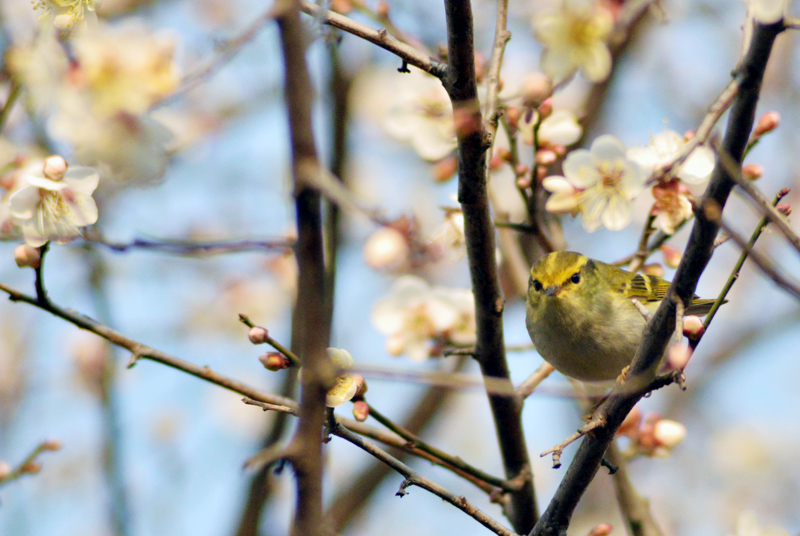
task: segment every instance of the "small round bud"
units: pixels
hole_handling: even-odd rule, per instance
[[[504,147],[499,147],[494,151],[494,155],[501,159],[505,162],[510,162],[512,154],[508,148]]]
[[[331,11],[345,15],[351,12],[354,8],[352,2],[349,0],[331,0],[330,7]]]
[[[553,103],[552,98],[547,98],[541,103],[537,109],[539,113],[542,120],[548,117],[552,114],[553,110]]]
[[[682,258],[682,252],[679,250],[671,246],[664,245],[659,248],[663,256],[665,264],[670,268],[675,269],[679,264]]]
[[[539,166],[538,168],[537,166],[537,180],[540,184],[547,176],[547,168],[543,166]]]
[[[528,174],[530,170],[530,169],[527,165],[519,163],[515,168],[515,175],[518,177],[522,177]]]
[[[536,152],[535,159],[536,164],[543,166],[547,166],[551,165],[557,161],[557,155],[552,150],[548,149],[541,149]]]
[[[671,369],[680,371],[684,370],[692,356],[692,349],[688,346],[676,343],[670,346],[667,351],[667,366]]]
[[[402,233],[391,227],[382,227],[374,232],[366,241],[363,252],[364,259],[367,265],[374,269],[398,269],[403,267],[408,263],[410,252],[410,246],[407,239]]]
[[[25,464],[20,469],[22,473],[31,474],[37,474],[41,469],[41,464],[37,462],[29,462]]]
[[[658,277],[663,277],[665,272],[664,267],[657,263],[649,264],[643,266],[642,270],[645,274]]]
[[[760,117],[753,132],[753,137],[759,137],[776,129],[780,123],[780,116],[778,112],[770,111]]]
[[[689,141],[693,139],[695,137],[696,133],[697,132],[693,131],[689,130],[691,131],[686,131],[684,135],[684,139],[685,141]]]
[[[638,406],[634,406],[624,420],[617,431],[617,435],[632,436],[636,436],[642,417],[642,413]]]
[[[380,19],[387,19],[389,16],[389,6],[388,2],[382,0],[377,3],[376,9],[376,13]]]
[[[688,315],[683,318],[683,334],[691,340],[698,338],[704,333],[704,325],[700,317],[693,315]]]
[[[41,444],[41,448],[44,450],[51,451],[57,451],[61,449],[63,445],[60,440],[48,440]]]
[[[38,269],[41,265],[41,253],[39,249],[25,244],[17,246],[14,251],[14,259],[18,267],[22,268],[27,267]]]
[[[398,356],[402,354],[405,349],[405,344],[402,335],[393,335],[386,339],[386,349],[389,354],[393,356]]]
[[[1,482],[11,474],[12,470],[11,466],[6,462],[2,461],[0,461],[0,482]]]
[[[367,392],[368,388],[366,381],[360,374],[351,374],[354,381],[358,386],[356,393],[354,396],[354,400],[362,399]]]
[[[362,400],[354,402],[352,412],[354,417],[356,421],[360,422],[364,422],[368,418],[369,414],[369,407],[367,403]]]
[[[653,431],[653,436],[660,446],[669,448],[673,448],[679,444],[686,437],[687,431],[684,425],[678,422],[666,419],[662,419],[655,423]]]
[[[763,167],[759,165],[755,164],[748,164],[742,167],[742,174],[745,179],[753,181],[758,180],[763,174]]]
[[[790,205],[785,203],[780,203],[775,207],[778,212],[783,215],[787,217],[791,215],[792,210]]]
[[[595,526],[589,533],[588,536],[606,536],[611,534],[613,527],[611,524],[606,523]]]
[[[552,80],[542,73],[536,72],[525,76],[522,82],[521,90],[523,105],[527,107],[535,107],[550,96],[552,93]]]
[[[248,336],[249,339],[252,344],[262,344],[266,343],[269,337],[268,330],[260,326],[255,326],[249,329]]]
[[[505,116],[507,121],[512,128],[516,129],[521,115],[521,111],[518,107],[514,106],[510,106],[506,109]]]
[[[43,170],[44,177],[54,181],[60,181],[64,176],[68,168],[68,165],[62,157],[57,155],[53,155],[45,159]]]
[[[532,183],[530,178],[527,176],[521,176],[517,178],[516,183],[517,187],[522,189],[531,187]]]
[[[496,154],[494,154],[491,159],[489,165],[491,170],[494,171],[499,169],[505,165],[507,162]]]
[[[548,144],[550,150],[554,152],[558,157],[562,157],[566,154],[567,148],[566,150],[566,146],[557,144]]]
[[[14,187],[15,182],[16,182],[14,174],[11,173],[6,175],[0,176],[0,187],[7,191],[11,191]]]
[[[458,169],[458,162],[456,157],[452,156],[448,156],[436,162],[432,167],[432,172],[435,182],[440,183],[447,181],[455,175]]]
[[[276,371],[288,368],[292,365],[287,357],[277,352],[268,352],[258,357],[259,360],[266,369],[272,371]]]

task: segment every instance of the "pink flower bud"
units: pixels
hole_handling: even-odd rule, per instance
[[[521,112],[519,108],[514,106],[510,106],[506,109],[505,116],[507,121],[509,125],[512,129],[516,129],[518,125],[519,120],[521,116]]]
[[[663,266],[657,263],[654,263],[643,266],[642,270],[645,274],[658,277],[663,277],[665,272]]]
[[[353,399],[355,400],[362,399],[366,393],[368,389],[366,381],[360,374],[351,374],[354,381],[358,387]]]
[[[551,115],[553,110],[553,105],[552,98],[547,98],[541,103],[537,109],[539,113],[542,120],[543,120]]]
[[[610,535],[613,529],[613,525],[606,523],[598,525],[591,530],[588,536],[605,536]]]
[[[41,265],[41,255],[40,250],[26,244],[22,244],[17,246],[14,251],[14,259],[18,267],[22,268],[25,267],[29,267],[37,270]]]
[[[636,435],[642,418],[642,413],[638,406],[634,406],[628,414],[620,426],[616,435],[620,435],[632,437]]]
[[[68,168],[68,165],[62,157],[57,155],[53,155],[45,159],[43,170],[44,177],[54,181],[60,181],[64,176]]]
[[[272,371],[276,371],[288,368],[292,365],[288,358],[277,352],[268,352],[258,357],[259,360],[266,369]]]
[[[57,451],[61,449],[63,445],[60,440],[48,440],[41,444],[42,450],[53,451]]]
[[[653,436],[660,446],[663,446],[671,449],[678,445],[686,437],[687,431],[684,425],[678,422],[666,419],[663,419],[654,424]]]
[[[552,80],[542,73],[537,72],[526,75],[523,79],[521,90],[523,105],[527,107],[535,107],[541,103],[552,94]]]
[[[665,264],[670,268],[674,269],[679,265],[682,258],[682,252],[674,247],[665,245],[660,247],[660,250],[663,256]]]
[[[530,187],[532,183],[530,178],[526,176],[522,176],[517,178],[516,183],[517,187],[522,188],[528,188]]]
[[[362,400],[354,402],[352,412],[355,419],[359,422],[364,422],[368,418],[369,414],[369,407],[367,403]]]
[[[778,212],[783,215],[787,217],[791,214],[792,210],[790,204],[780,203],[775,207]]]
[[[527,175],[530,170],[530,169],[527,165],[523,164],[518,164],[515,168],[515,174],[517,177],[521,177]]]
[[[692,340],[701,336],[704,331],[704,325],[701,319],[695,315],[689,315],[684,317],[683,322],[683,335]]]
[[[389,5],[386,1],[380,0],[376,7],[376,13],[380,18],[384,19],[388,18],[389,14]]]
[[[742,174],[745,179],[753,181],[759,179],[763,174],[763,167],[759,165],[755,164],[748,164],[742,167]]]
[[[41,464],[37,462],[28,462],[21,467],[21,472],[28,474],[37,474],[41,469]]]
[[[248,336],[249,339],[252,344],[262,344],[266,343],[269,336],[268,331],[266,328],[259,326],[255,326],[249,329]]]
[[[452,156],[448,156],[436,162],[432,167],[432,174],[435,182],[439,183],[446,182],[454,176],[458,169],[458,162],[456,157]]]
[[[693,352],[690,347],[679,343],[674,343],[667,349],[667,365],[670,369],[682,371],[686,366],[691,358]]]
[[[753,132],[753,137],[759,137],[774,130],[779,126],[780,120],[780,116],[778,112],[772,111],[766,113],[759,119]]]
[[[6,478],[11,474],[12,470],[11,466],[6,462],[2,461],[0,461],[0,481],[4,480]]]

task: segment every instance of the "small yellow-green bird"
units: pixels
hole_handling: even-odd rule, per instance
[[[615,266],[591,259],[575,252],[554,252],[543,257],[532,267],[526,301],[526,325],[532,341],[541,356],[562,374],[583,381],[594,382],[616,379],[624,367],[630,364],[641,342],[646,321],[631,299],[638,299],[648,310],[655,311],[668,290],[670,283],[658,277],[632,273]],[[696,299],[686,309],[685,314],[702,316],[708,313],[715,300]]]

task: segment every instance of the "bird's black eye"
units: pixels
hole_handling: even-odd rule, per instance
[[[541,282],[537,280],[533,280],[532,285],[535,291],[537,291],[537,292],[542,290],[543,286]]]
[[[571,276],[570,281],[575,284],[579,283],[580,281],[580,273],[576,273]]]

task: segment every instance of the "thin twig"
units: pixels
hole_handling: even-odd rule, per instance
[[[91,332],[114,344],[132,353],[129,368],[142,359],[151,360],[166,365],[227,389],[260,401],[293,407],[297,406],[296,402],[290,399],[270,394],[233,379],[224,376],[207,367],[198,366],[134,340],[88,317],[70,309],[65,309],[51,302],[41,303],[36,297],[25,294],[5,284],[0,281],[0,290],[8,294],[11,301],[28,303],[67,321],[80,328]]]
[[[23,461],[18,464],[15,468],[5,475],[0,476],[0,487],[19,478],[24,475],[29,474],[34,474],[38,472],[39,466],[36,461],[37,457],[44,451],[52,451],[60,449],[60,443],[56,441],[43,441],[28,454]]]
[[[267,333],[266,338],[265,336],[266,343],[288,358],[293,367],[299,368],[302,364],[302,360],[293,352],[281,344]],[[240,313],[238,316],[240,321],[248,327],[252,328],[257,326],[245,315]]]
[[[293,239],[249,240],[230,241],[226,240],[200,241],[181,239],[148,239],[136,238],[129,242],[119,242],[109,241],[96,230],[92,231],[87,231],[83,237],[83,241],[89,244],[97,244],[117,252],[125,252],[136,249],[187,256],[210,256],[231,253],[258,251],[281,250],[293,247],[295,242]]]
[[[648,500],[639,495],[628,475],[627,468],[627,462],[621,454],[615,441],[610,444],[606,454],[607,460],[617,468],[613,475],[614,485],[619,506],[623,517],[629,529],[632,536],[663,536],[663,532],[654,518],[650,509]]]
[[[415,66],[432,75],[442,78],[447,74],[447,65],[430,57],[411,46],[402,42],[391,35],[384,29],[376,30],[355,21],[345,16],[318,6],[306,0],[300,0],[300,7],[302,12],[312,16],[324,23],[366,40],[396,55],[406,63]]]
[[[22,86],[16,82],[12,82],[7,99],[3,106],[2,110],[0,110],[0,133],[4,130],[7,121],[13,107],[21,93]]]
[[[342,425],[338,425],[332,430],[333,434],[355,445],[390,466],[403,476],[404,480],[397,495],[402,496],[407,493],[406,489],[411,486],[417,486],[430,492],[459,509],[477,521],[492,532],[501,536],[515,536],[515,533],[503,526],[470,503],[462,496],[456,496],[441,486],[422,476],[371,442],[355,434]]]
[[[408,431],[396,424],[374,408],[371,404],[369,407],[369,415],[411,444],[420,450],[429,454],[464,472],[492,485],[508,491],[515,491],[519,489],[519,485],[513,485],[503,479],[495,477],[479,469],[468,464],[459,458],[451,455],[434,447]]]
[[[728,279],[720,292],[718,297],[706,317],[703,324],[704,330],[697,337],[690,339],[689,344],[692,350],[696,349],[715,316],[718,309],[723,303],[734,283],[738,280],[740,271],[744,263],[764,229],[770,222],[769,218],[765,215],[757,225],[748,241],[744,246],[741,254],[730,274]],[[776,206],[789,191],[782,190],[774,197],[773,206]],[[725,235],[730,239],[730,235]]]
[[[534,391],[555,369],[548,362],[543,362],[532,375],[522,382],[516,389],[516,395],[523,400],[530,396]]]

